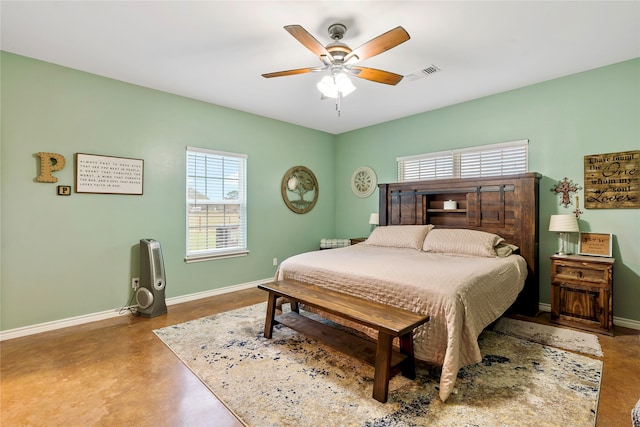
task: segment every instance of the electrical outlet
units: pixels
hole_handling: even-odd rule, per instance
[[[273,266],[277,266],[278,264],[278,260],[277,258],[273,258]]]
[[[131,279],[131,286],[134,291],[139,287],[139,278],[136,277]]]

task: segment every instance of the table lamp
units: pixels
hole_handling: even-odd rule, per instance
[[[369,219],[369,224],[373,226],[371,227],[374,228],[379,225],[379,214],[377,213],[371,213]]]
[[[568,233],[579,232],[579,229],[577,219],[572,213],[568,215],[551,215],[550,219],[549,230],[550,231],[559,233],[561,238],[561,245],[559,251],[555,254],[562,255],[569,255],[566,245],[567,237]]]

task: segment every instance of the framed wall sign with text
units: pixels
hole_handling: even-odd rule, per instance
[[[580,233],[579,250],[579,255],[588,255],[595,256],[612,257],[612,234],[608,233]]]
[[[143,195],[143,183],[144,161],[140,159],[136,159],[80,153],[76,153],[76,193],[128,194],[131,195]]]

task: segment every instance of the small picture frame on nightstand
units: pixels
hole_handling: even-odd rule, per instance
[[[608,257],[612,257],[612,233],[580,233],[579,246],[579,254],[584,255]]]

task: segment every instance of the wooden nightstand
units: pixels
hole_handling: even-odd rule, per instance
[[[613,291],[613,269],[614,259],[598,257],[576,255],[560,256],[556,255],[551,257],[551,321],[556,323],[606,334],[613,335],[612,295]]]
[[[367,238],[363,238],[365,237],[361,238],[352,238],[350,239],[351,243],[351,245],[355,245],[356,244],[361,243],[367,240]]]

